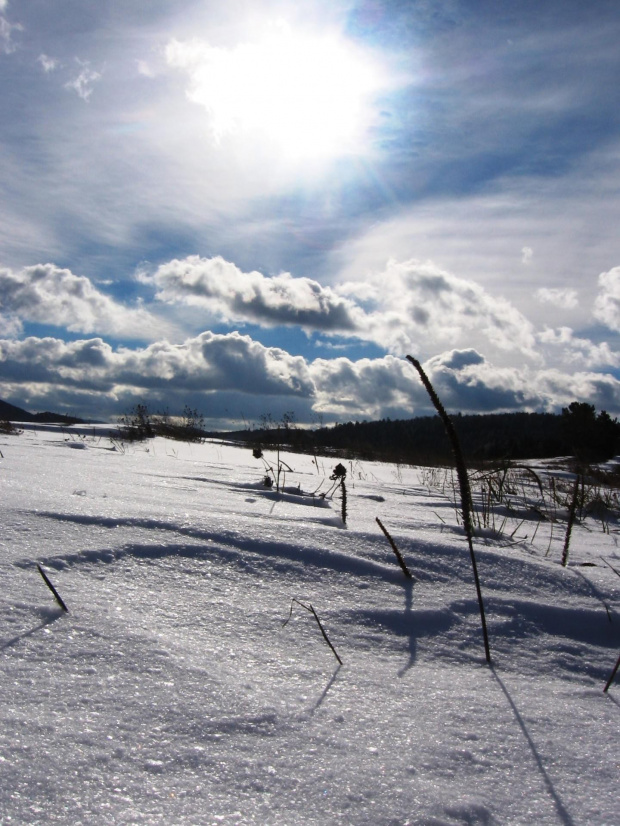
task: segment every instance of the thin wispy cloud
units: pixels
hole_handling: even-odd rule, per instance
[[[101,73],[92,69],[89,62],[76,59],[79,69],[78,74],[69,81],[65,83],[65,89],[75,92],[83,101],[88,102],[94,90],[96,83],[102,79]]]
[[[44,72],[48,74],[52,72],[59,67],[59,62],[58,60],[47,55],[42,53],[37,59],[37,61],[41,66]]]
[[[9,4],[5,1],[0,6],[0,54],[3,53],[9,55],[16,51],[18,46],[14,35],[23,32],[23,27],[20,23],[10,22],[5,14],[8,10]]]

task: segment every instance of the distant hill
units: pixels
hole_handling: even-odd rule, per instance
[[[77,424],[84,424],[85,420],[79,418],[51,412],[47,411],[34,414],[0,399],[0,421],[39,423],[44,424],[44,423]]]

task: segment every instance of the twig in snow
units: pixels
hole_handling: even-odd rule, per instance
[[[601,558],[606,565],[620,577],[620,572],[609,563],[605,558],[601,557]]]
[[[326,642],[334,654],[339,664],[342,665],[342,661],[336,651],[334,647],[329,639],[325,630],[315,610],[311,604],[306,604],[295,598],[292,598],[290,610],[288,618],[283,622],[283,627],[288,623],[292,615],[293,603],[296,603],[309,612],[312,613]]]
[[[38,571],[46,584],[51,591],[62,610],[68,613],[68,608],[60,596],[56,589],[47,576],[42,568],[40,564],[37,564]]]
[[[613,681],[620,666],[620,656],[619,656],[614,668],[606,684],[603,692],[607,692],[611,685]]]
[[[376,516],[376,521],[382,531],[388,540],[392,548],[400,566],[405,576],[409,579],[415,581],[414,577],[409,570],[402,555],[391,536],[379,518]]]

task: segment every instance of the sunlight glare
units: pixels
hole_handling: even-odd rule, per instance
[[[371,97],[381,86],[381,73],[371,60],[334,34],[318,36],[295,33],[288,27],[281,26],[259,41],[237,45],[231,50],[194,42],[189,44],[176,41],[169,45],[167,55],[169,64],[189,70],[191,81],[188,97],[208,110],[214,137],[221,142],[228,134],[241,134],[252,140],[263,139],[288,159],[326,159],[360,150],[365,132],[372,120]]]

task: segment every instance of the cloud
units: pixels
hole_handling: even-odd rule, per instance
[[[0,312],[0,337],[8,337],[13,338],[19,336],[22,332],[23,326],[20,320],[11,314],[5,315]]]
[[[535,294],[536,299],[543,304],[551,304],[563,309],[575,309],[578,305],[578,294],[575,289],[565,288],[539,288]]]
[[[389,415],[409,416],[421,406],[423,410],[427,405],[423,389],[418,388],[410,365],[405,361],[389,355],[379,359],[362,359],[354,361],[344,357],[332,359],[316,359],[309,366],[316,390],[315,412],[342,420],[353,418],[377,419]]]
[[[424,365],[440,397],[448,410],[475,413],[502,411],[557,411],[574,400],[585,401],[598,407],[613,411],[620,411],[620,381],[611,375],[579,370],[571,374],[555,369],[545,369],[535,370],[528,366],[516,367],[499,367],[483,358],[477,358],[457,369],[447,366],[456,362],[453,352],[428,360]]]
[[[58,60],[47,55],[42,53],[37,59],[37,62],[41,64],[43,71],[47,74],[55,70],[60,65]]]
[[[589,339],[576,337],[570,327],[562,327],[555,329],[547,328],[538,335],[539,341],[543,344],[560,351],[564,361],[573,368],[576,364],[593,369],[604,367],[620,367],[620,353],[613,350],[607,342],[596,343]]]
[[[66,89],[76,92],[81,99],[88,102],[92,94],[94,88],[94,84],[101,79],[102,74],[92,69],[89,62],[76,59],[81,68],[77,76],[65,84]]]
[[[521,260],[523,264],[527,264],[531,263],[533,256],[533,249],[526,246],[522,248],[522,256]]]
[[[474,281],[457,277],[431,263],[412,259],[404,262],[390,261],[385,270],[372,276],[368,280],[375,288],[374,300],[376,309],[369,318],[373,341],[382,342],[397,354],[404,354],[410,350],[429,352],[430,347],[458,343],[480,336],[503,350],[519,351],[530,357],[536,358],[534,329],[529,321],[506,299],[492,295]],[[368,283],[361,285],[362,295],[367,296]],[[352,285],[349,281],[346,288],[350,295],[355,293]]]
[[[59,268],[52,264],[39,264],[16,271],[5,267],[0,267],[0,309],[7,325],[7,319],[13,319],[12,324],[24,321],[63,327],[72,332],[91,333],[96,331],[129,338],[148,339],[171,329],[159,320],[142,308],[129,309],[99,291],[87,277],[74,275],[70,270]]]
[[[236,266],[220,257],[208,259],[192,256],[182,260],[176,259],[160,266],[153,274],[138,273],[139,280],[156,286],[156,299],[172,304],[181,302],[204,307],[213,319],[230,323],[256,323],[263,326],[298,326],[307,331],[319,331],[327,335],[339,335],[371,341],[397,355],[443,345],[463,342],[472,335],[481,336],[503,350],[517,350],[534,358],[535,337],[532,325],[506,299],[492,296],[473,281],[462,279],[440,269],[430,262],[413,260],[402,262],[390,261],[385,270],[371,275],[364,281],[349,281],[332,289],[306,277],[294,277],[288,273],[267,277],[258,272],[244,273]]]
[[[300,422],[310,422],[316,414],[329,420],[404,418],[435,413],[415,370],[406,360],[389,355],[380,358],[352,360],[347,358],[307,360],[279,348],[267,347],[240,333],[218,334],[206,332],[175,345],[162,340],[140,348],[114,347],[99,338],[68,342],[59,339],[29,337],[23,340],[0,340],[0,397],[17,400],[35,399],[39,408],[84,410],[84,416],[110,416],[123,412],[138,400],[146,400],[152,409],[177,408],[189,401],[225,426],[225,419],[238,419],[241,410],[255,415],[264,411],[295,410]],[[464,350],[452,349],[426,361],[424,366],[449,412],[477,413],[501,410],[558,410],[577,398],[614,413],[620,412],[620,381],[610,375],[583,371],[569,375],[560,370],[498,367],[472,348]]]
[[[616,331],[620,331],[620,267],[615,267],[607,272],[601,273],[598,280],[599,284],[599,293],[595,300],[593,313],[595,318],[611,329]]]
[[[147,393],[173,395],[175,399],[181,394],[198,391],[203,394],[228,391],[264,396],[310,397],[314,392],[314,385],[304,359],[289,354],[278,348],[268,348],[246,336],[235,333],[220,335],[207,332],[176,345],[161,340],[144,348],[133,349],[122,347],[115,349],[100,338],[68,342],[59,339],[29,337],[23,340],[0,340],[0,375],[3,381],[33,383],[68,387],[114,395],[129,390],[137,396]]]
[[[571,374],[551,369],[535,370],[530,367],[497,367],[473,349],[451,350],[427,360],[423,365],[446,408],[452,413],[484,413],[500,411],[557,411],[576,399],[613,411],[620,411],[620,381],[611,375],[584,371]],[[394,418],[408,418],[419,415],[434,415],[435,411],[413,367],[405,360],[387,356],[381,359],[363,359],[355,361],[344,358],[330,360],[318,359],[308,365],[317,390],[313,409],[323,415],[343,420],[360,418],[377,419],[387,416]]]
[[[152,68],[148,62],[142,59],[137,59],[136,64],[137,70],[139,75],[143,77],[152,78],[156,77],[156,71]]]
[[[15,51],[17,47],[13,40],[13,32],[23,31],[23,26],[17,23],[10,23],[2,13],[8,8],[8,2],[0,2],[0,53],[11,54]]]
[[[157,286],[156,298],[167,303],[186,303],[205,308],[213,318],[230,323],[257,323],[264,326],[299,326],[306,330],[340,333],[351,333],[356,331],[364,314],[352,302],[339,296],[331,290],[308,278],[295,278],[287,273],[269,277],[255,271],[247,273],[220,257],[209,259],[191,256],[182,260],[176,259],[159,267],[152,276],[139,275],[140,280]]]

